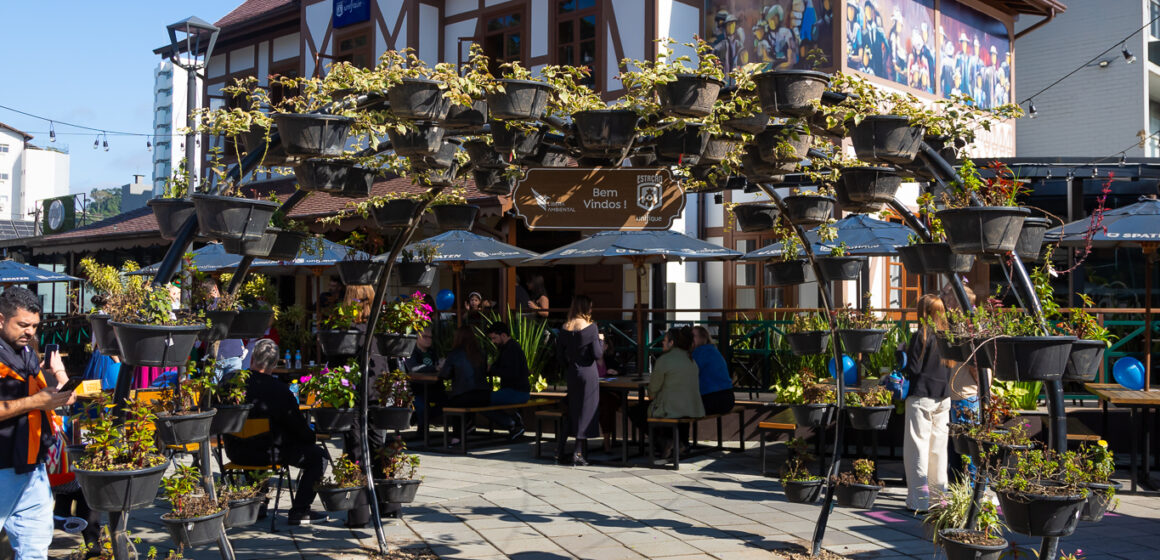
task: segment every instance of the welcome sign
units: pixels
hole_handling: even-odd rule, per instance
[[[613,169],[549,168],[534,168],[528,170],[524,178],[513,188],[512,199],[516,215],[522,219],[528,229],[593,230],[668,230],[683,211],[685,200],[684,191],[668,169],[626,168]]]

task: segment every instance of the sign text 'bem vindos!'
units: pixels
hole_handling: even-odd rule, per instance
[[[528,170],[525,178],[514,187],[512,197],[515,211],[529,229],[596,230],[668,230],[683,211],[685,200],[684,191],[667,169],[636,169],[534,168]]]

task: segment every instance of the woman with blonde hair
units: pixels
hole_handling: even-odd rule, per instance
[[[907,372],[910,379],[910,391],[905,403],[904,463],[908,492],[906,503],[908,508],[920,512],[928,510],[930,494],[945,491],[947,482],[948,430],[950,406],[949,391],[950,370],[937,344],[936,332],[947,329],[944,304],[936,294],[925,294],[917,302],[919,327],[912,336],[907,351]]]

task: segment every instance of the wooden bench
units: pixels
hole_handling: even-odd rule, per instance
[[[767,435],[772,434],[780,434],[786,432],[792,437],[797,428],[792,411],[787,409],[771,417],[769,421],[759,422],[758,427],[760,446],[761,472],[762,476],[767,475],[766,461],[767,453],[766,444],[768,440]]]
[[[556,399],[540,398],[535,398],[524,403],[514,404],[494,405],[478,407],[444,407],[443,442],[445,448],[449,447],[449,429],[453,418],[458,417],[460,431],[460,453],[467,454],[467,435],[466,430],[468,417],[475,414],[480,413],[503,411],[510,411],[556,404]]]
[[[1095,442],[1101,440],[1101,436],[1091,429],[1077,418],[1073,417],[1066,417],[1067,441]]]
[[[729,414],[738,414],[739,424],[741,428],[741,437],[737,451],[744,451],[744,413],[746,409],[746,405],[735,405],[729,412],[718,414],[712,414],[696,418],[689,417],[681,418],[648,418],[648,458],[653,456],[654,431],[658,428],[663,428],[671,430],[671,439],[674,443],[673,448],[673,463],[674,469],[679,469],[680,449],[681,445],[679,441],[679,429],[681,425],[690,425],[692,430],[691,437],[692,442],[695,446],[698,440],[697,427],[701,421],[710,420],[715,420],[717,428],[717,450],[724,450],[722,418]]]

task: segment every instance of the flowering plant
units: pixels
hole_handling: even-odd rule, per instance
[[[300,378],[301,390],[308,395],[314,395],[317,403],[336,408],[354,408],[357,384],[360,377],[359,367],[356,361],[352,360],[343,366],[331,369],[327,366],[323,366],[313,375],[307,375]]]
[[[419,333],[431,323],[433,310],[432,306],[426,303],[421,292],[417,291],[407,298],[399,298],[395,301],[384,306],[383,315],[377,328],[377,332],[409,335]]]
[[[379,399],[383,406],[390,406],[404,408],[411,408],[414,404],[414,395],[410,387],[407,374],[399,369],[388,373],[380,374],[375,381],[375,387],[379,394]]]
[[[419,456],[406,453],[406,443],[397,435],[394,440],[376,450],[376,456],[381,463],[387,480],[414,479],[420,464]]]
[[[357,488],[366,485],[366,477],[361,467],[357,461],[352,461],[348,454],[344,454],[341,458],[332,463],[331,476],[325,478],[315,486],[316,489],[323,488]]]

